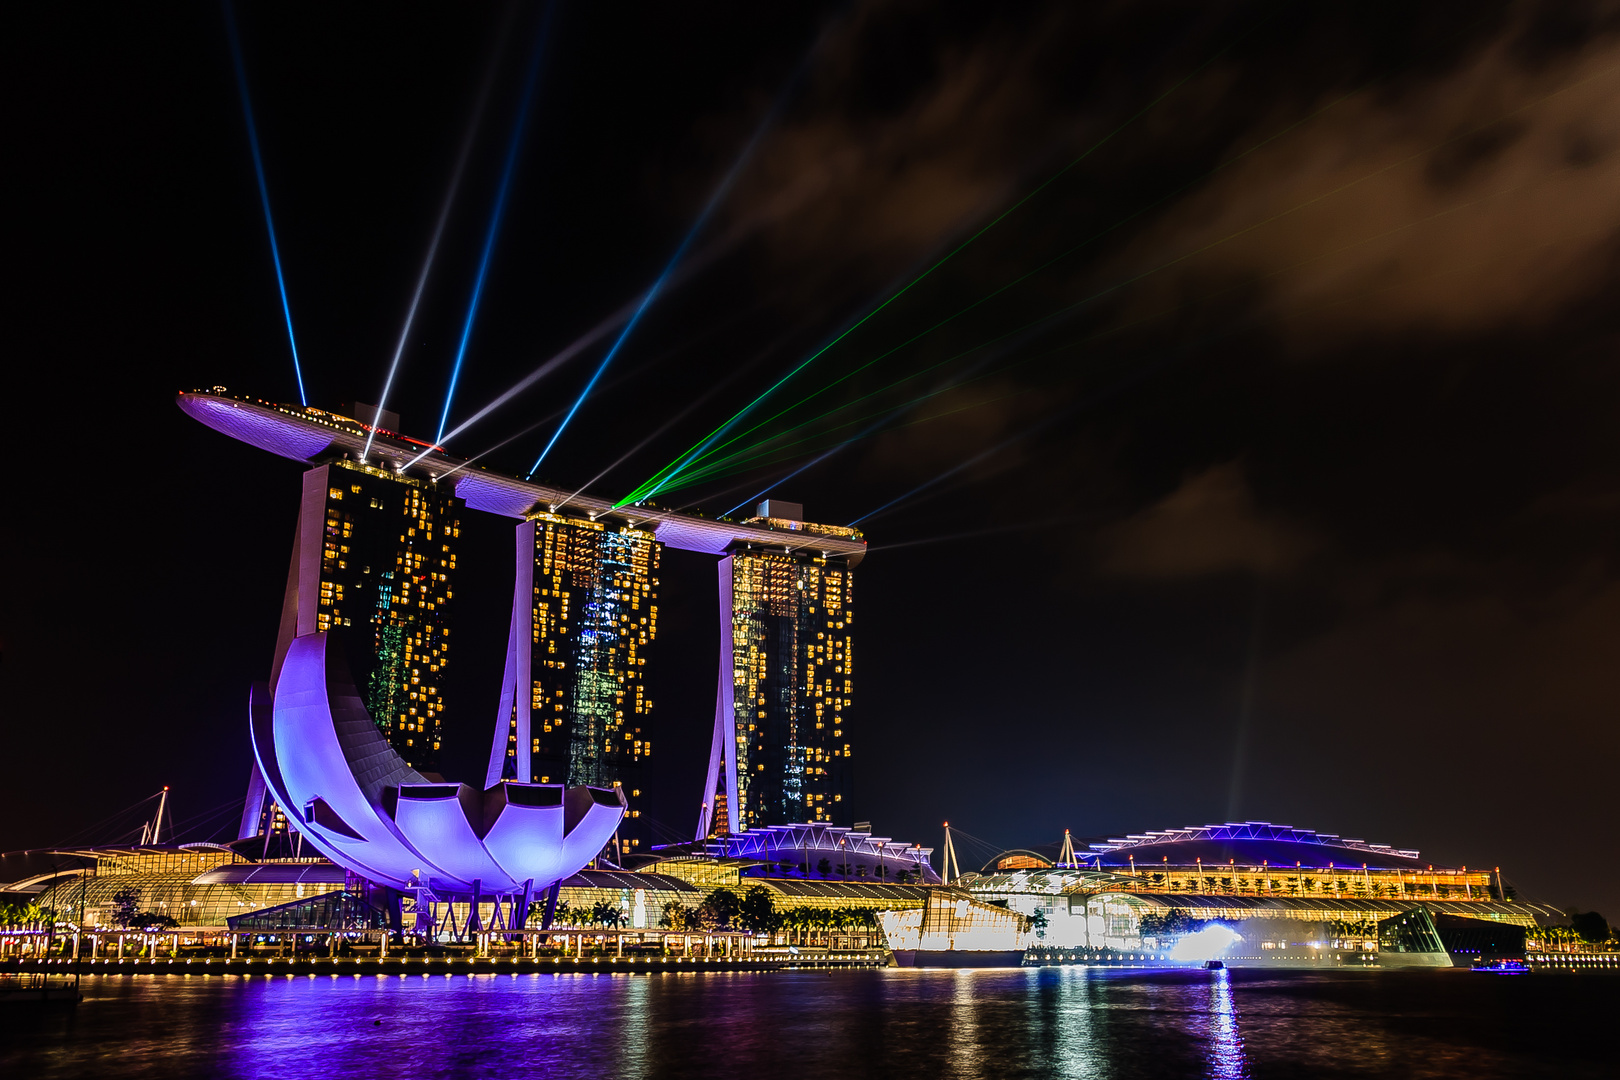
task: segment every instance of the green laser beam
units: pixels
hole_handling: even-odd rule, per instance
[[[928,399],[1035,361],[1089,344],[1210,301],[1223,294],[1247,287],[1239,283],[1193,301],[1186,302],[998,367],[912,399],[897,406],[864,415],[784,445],[751,453],[752,447],[705,468],[685,473],[666,490],[681,490],[702,482],[754,468],[761,468],[791,460],[795,455],[788,449],[818,439],[886,413],[898,414]],[[1281,267],[1261,276],[1262,281],[1293,273],[1311,264],[1463,211],[1491,200],[1552,182],[1550,176],[1534,184],[1518,184],[1475,198]],[[1037,388],[1030,388],[881,429],[885,431],[899,430],[1010,398]],[[1291,318],[1350,302],[1362,296],[1377,294],[1410,282],[1401,282],[1323,304],[1280,313],[1261,322]],[[885,388],[828,411],[782,434],[801,429],[907,380],[901,379]],[[1555,177],[1573,170],[1567,166],[1555,171]],[[958,357],[992,343],[987,342],[961,353]],[[751,464],[767,456],[774,460]],[[772,439],[754,445],[761,448]]]
[[[1264,226],[1291,215],[1352,188],[1371,179],[1423,157],[1461,139],[1467,138],[1522,112],[1575,89],[1620,68],[1616,65],[1602,70],[1550,93],[1525,103],[1487,122],[1448,138],[1430,147],[1402,158],[1304,201],[1296,205],[1192,250],[1176,258],[1149,269],[1081,299],[1012,332],[1016,333],[1025,329],[1141,280],[1153,274],[1169,268]],[[1320,258],[1324,258],[1362,244],[1446,214],[1455,212],[1472,203],[1439,212],[1424,219],[1392,229],[1327,253],[1304,260],[1274,272],[1268,277],[1294,269]],[[1118,332],[1119,327],[1107,333]]]
[[[718,468],[700,473],[683,473],[674,479],[666,491],[682,490],[711,479],[717,479],[757,468],[762,468],[792,460],[801,454],[829,448],[815,447],[808,451],[789,452],[787,445],[764,451],[738,462],[736,468]],[[883,431],[895,431],[977,408],[1030,392],[1038,387],[1029,387],[881,429]],[[805,438],[792,445],[821,438],[834,432],[886,414],[898,414],[943,390],[888,409],[882,409]],[[880,432],[875,430],[867,435],[858,436],[831,445],[835,447],[847,445]],[[773,460],[750,466],[746,463],[761,457],[773,457]],[[960,389],[959,385],[945,389]]]
[[[1366,81],[1332,101],[1280,129],[1241,152],[1225,160],[1150,203],[1145,205],[1101,231],[1073,246],[1032,270],[995,290],[971,304],[863,364],[753,426],[685,463],[679,471],[683,472],[700,464],[706,459],[732,445],[839,385],[898,351],[973,310],[997,296],[1045,270],[1055,263],[1094,243],[1135,219],[1244,159],[1376,84],[1388,78],[1385,74]],[[941,366],[937,364],[926,368],[924,372]],[[1219,242],[1234,238],[1228,237]]]
[[[1374,79],[1356,88],[1334,101],[1288,125],[1240,153],[1226,160],[1084,240],[1076,244],[1029,271],[882,353],[735,436],[714,446],[689,462],[685,468],[692,468],[714,454],[723,450],[857,375],[909,345],[943,327],[1081,250],[1100,240],[1139,217],[1240,161],[1361,92],[1378,80]]]
[[[740,411],[698,442],[617,505],[621,506],[655,494],[661,489],[660,481],[680,468],[692,451],[703,447],[704,442],[720,434],[781,386],[984,235],[1153,109],[1261,26],[1265,20],[1261,20],[1242,35],[1218,51],[1071,161],[917,276],[840,334],[795,367]]]
[[[702,468],[683,471],[665,491],[691,485],[674,482],[690,476],[699,480],[726,475],[739,470],[728,467],[734,464],[743,468],[747,462],[815,439],[890,412],[902,412],[922,402],[997,374],[1002,374],[1040,357],[1030,357],[957,381],[894,406],[871,412],[784,445],[768,449],[769,444],[879,395],[932,369],[983,349],[1020,331],[1016,330],[995,339],[976,345],[925,370],[904,377],[853,400],[839,405],[771,437],[757,442]]]

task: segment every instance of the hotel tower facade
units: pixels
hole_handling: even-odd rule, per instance
[[[845,559],[808,549],[741,541],[719,562],[721,652],[715,723],[703,805],[700,810],[699,836],[725,834],[764,826],[802,823],[851,824],[855,657],[853,575]],[[803,507],[772,500],[761,504],[753,522],[788,531],[824,530],[832,536],[853,536],[853,531],[803,522]]]

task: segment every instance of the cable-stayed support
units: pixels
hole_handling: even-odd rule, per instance
[[[268,193],[266,179],[245,71],[245,65],[231,0],[223,0],[222,8],[260,196],[294,367],[301,405],[308,404],[290,311],[290,307]]]
[[[526,72],[520,107],[511,132],[495,203],[487,229],[472,293],[457,349],[434,443],[441,443],[481,300],[491,259],[510,192],[510,187],[532,104],[552,9],[549,5],[541,20]]]

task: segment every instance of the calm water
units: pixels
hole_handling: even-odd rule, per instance
[[[1620,1074],[1610,1027],[1620,1010],[1620,977],[1545,973],[1503,977],[1464,972],[1141,972],[1053,968],[978,972],[915,971],[621,976],[302,977],[273,979],[151,977],[86,979],[84,1003],[70,1016],[9,1007],[0,1019],[0,1075],[11,1077],[234,1077],[294,1080],[307,1077],[699,1077],[725,1073],[757,1080],[793,1077],[1468,1077],[1612,1077]]]

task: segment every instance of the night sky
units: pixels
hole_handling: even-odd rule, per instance
[[[453,426],[645,292],[731,170],[736,180],[536,476],[577,487],[635,448],[594,490],[620,498],[926,271],[748,415],[754,458],[656,501],[718,514],[850,437],[861,436],[773,491],[828,524],[860,520],[873,549],[856,574],[855,816],[885,835],[937,845],[944,818],[998,848],[1233,819],[1269,820],[1419,849],[1435,862],[1501,867],[1526,898],[1620,914],[1615,764],[1620,758],[1620,367],[1620,7],[1504,4],[570,4],[542,7],[256,4],[237,8],[243,53],[310,404],[377,400],[452,172],[488,85],[459,190],[389,404],[418,438],[435,432],[530,66],[538,73],[450,420]],[[174,393],[213,385],[284,402],[298,395],[222,10],[201,5],[53,7],[7,24],[8,485],[0,700],[10,769],[0,792],[0,850],[116,839],[130,823],[95,824],[168,783],[178,819],[224,825],[247,777],[246,687],[268,674],[301,470],[187,420]],[[712,721],[716,657],[713,559],[665,554],[648,813],[675,839],[694,825]],[[443,772],[476,780],[487,755],[509,610],[511,522],[465,512]],[[496,469],[525,473],[602,359],[609,335],[449,444]],[[964,866],[990,853],[964,840]]]

